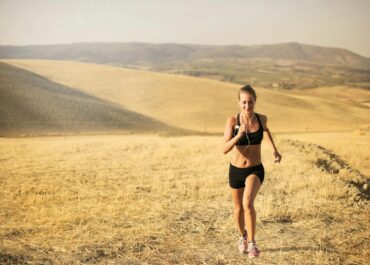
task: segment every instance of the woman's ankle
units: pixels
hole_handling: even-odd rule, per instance
[[[241,236],[246,240],[247,238],[247,231],[246,228]]]

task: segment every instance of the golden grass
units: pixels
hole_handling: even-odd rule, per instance
[[[0,262],[19,263],[91,264],[248,264],[246,257],[237,253],[237,232],[232,213],[232,203],[228,182],[228,165],[232,154],[222,155],[222,136],[202,136],[164,137],[157,135],[91,135],[85,136],[46,137],[24,139],[0,138],[0,212],[1,234]],[[262,250],[258,264],[369,264],[368,193],[369,159],[369,91],[338,87],[289,92],[257,88],[257,111],[270,117],[269,127],[274,132],[290,132],[275,135],[274,139],[283,157],[282,164],[274,164],[271,147],[263,141],[262,152],[266,173],[265,181],[256,200],[257,218],[257,242]],[[239,85],[212,80],[75,62],[34,60],[1,60],[43,75],[52,80],[123,106],[176,127],[211,132],[222,132],[227,117],[238,112],[236,97]],[[293,131],[321,131],[352,130],[348,132],[298,134]]]
[[[219,133],[223,132],[226,119],[231,115],[235,115],[239,110],[237,100],[237,92],[241,85],[201,78],[121,68],[113,66],[67,61],[43,60],[13,60],[2,61],[42,75],[53,81],[84,92],[105,100],[119,104],[129,109],[176,127],[193,130]],[[267,115],[270,119],[270,128],[276,132],[356,130],[363,126],[370,127],[369,110],[366,102],[370,101],[370,91],[346,87],[340,87],[286,91],[282,90],[274,90],[255,87],[257,94],[257,103],[255,111]],[[334,93],[338,88],[338,94]]]
[[[78,89],[102,99],[119,104],[133,111],[138,112],[166,123],[181,128],[212,132],[216,132],[214,127],[227,120],[226,111],[218,106],[218,115],[210,115],[207,110],[216,109],[215,103],[224,101],[235,102],[238,85],[201,78],[129,69],[113,66],[65,61],[23,60],[4,60],[4,62],[32,71],[48,78],[53,81],[63,84],[72,88]],[[234,105],[233,112],[237,111]]]
[[[248,257],[239,255],[237,249],[238,236],[232,214],[232,202],[228,182],[228,164],[232,154],[222,155],[222,137],[192,136],[166,138],[154,135],[96,136],[78,136],[19,139],[0,139],[0,180],[1,260],[12,260],[16,263],[27,262],[33,263],[82,264],[249,264]],[[345,168],[336,175],[320,170],[316,164],[318,157],[330,160],[336,159],[325,154],[324,150],[315,145],[278,136],[274,139],[283,156],[282,164],[274,164],[271,147],[263,141],[262,152],[266,173],[265,181],[256,199],[257,221],[257,233],[256,238],[261,250],[261,256],[255,264],[365,264],[369,262],[368,201],[361,199],[363,194],[345,180],[362,178]]]

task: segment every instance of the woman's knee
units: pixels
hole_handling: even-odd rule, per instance
[[[254,210],[254,201],[251,197],[247,196],[246,197],[243,202],[243,208],[248,211]]]
[[[243,211],[243,207],[242,204],[236,204],[238,205],[234,205],[234,213],[239,213]]]

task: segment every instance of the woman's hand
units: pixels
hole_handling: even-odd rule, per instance
[[[237,135],[239,139],[240,138],[241,138],[244,132],[245,134],[246,130],[246,127],[244,123],[242,123],[239,128],[238,131]]]
[[[274,155],[275,158],[274,163],[279,162],[280,163],[282,157],[280,153],[277,151],[275,151],[273,155]]]

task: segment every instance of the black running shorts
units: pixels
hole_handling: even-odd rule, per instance
[[[245,181],[247,177],[251,174],[256,174],[258,177],[262,185],[264,178],[265,173],[264,171],[264,167],[262,163],[261,164],[246,168],[240,168],[235,166],[230,163],[229,170],[229,183],[230,187],[235,189],[245,187]]]

